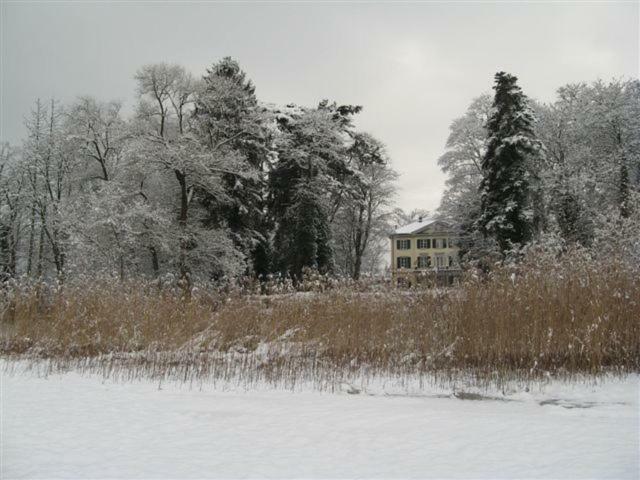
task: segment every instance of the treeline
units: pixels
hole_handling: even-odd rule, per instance
[[[120,103],[81,98],[71,105],[38,101],[26,123],[28,135],[20,149],[3,144],[0,159],[0,276],[5,279],[18,276],[63,278],[83,273],[114,275],[120,277],[170,275],[189,284],[194,279],[210,280],[244,275],[263,276],[276,273],[298,278],[306,268],[327,272],[336,271],[357,279],[362,271],[376,268],[383,250],[396,176],[382,142],[353,128],[353,118],[362,107],[321,101],[315,109],[293,105],[282,107],[262,103],[257,98],[254,85],[234,60],[228,57],[214,64],[200,80],[178,65],[156,64],[144,66],[136,73],[137,105],[131,118],[123,118]]]
[[[125,119],[119,103],[82,98],[69,105],[37,101],[26,123],[27,137],[19,149],[4,143],[0,149],[0,277],[63,278],[83,274],[127,277],[167,275],[185,282],[249,276],[264,278],[273,274],[299,279],[307,269],[359,278],[362,272],[373,272],[385,265],[387,236],[393,225],[407,223],[423,212],[404,213],[391,207],[397,176],[382,142],[354,128],[353,120],[362,107],[322,101],[315,107],[269,105],[259,101],[252,82],[233,59],[226,57],[197,78],[178,65],[156,64],[144,66],[136,73],[137,101],[134,114]],[[541,104],[524,96],[514,76],[500,71],[495,78],[494,95],[483,95],[474,100],[464,115],[453,122],[445,153],[438,161],[448,178],[439,213],[459,227],[464,260],[484,268],[507,259],[516,259],[534,244],[560,253],[576,245],[602,255],[622,255],[640,264],[640,81],[631,79],[560,87],[555,103]]]
[[[634,80],[572,84],[559,88],[556,102],[544,104],[528,99],[517,84],[517,77],[500,71],[495,77],[494,95],[482,95],[473,101],[464,115],[451,124],[446,153],[439,158],[439,165],[448,176],[447,187],[440,208],[441,214],[452,219],[459,226],[465,260],[487,268],[496,261],[519,258],[522,253],[534,245],[558,254],[575,247],[587,249],[605,259],[615,255],[640,265],[640,81]]]

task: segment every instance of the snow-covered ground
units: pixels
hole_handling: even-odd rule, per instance
[[[2,373],[2,478],[234,478],[239,477],[304,478],[613,478],[637,478],[639,474],[639,428],[638,375],[594,385],[549,384],[542,391],[522,392],[489,399],[443,397],[434,391],[416,395],[387,395],[381,390],[361,394],[275,391],[267,389],[219,391],[208,385],[198,389],[153,383],[119,383],[71,373],[40,378],[32,374],[11,374]]]

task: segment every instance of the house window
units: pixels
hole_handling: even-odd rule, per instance
[[[418,268],[429,268],[431,265],[431,258],[428,256],[421,256],[419,257],[418,258]]]
[[[400,250],[407,250],[411,248],[410,243],[411,245],[411,243],[410,239],[405,239],[401,240],[397,240],[397,249]]]
[[[442,248],[447,248],[448,239],[444,238],[446,239],[442,239]]]
[[[401,269],[402,268],[411,268],[411,257],[397,257],[397,268]]]
[[[431,239],[418,239],[417,242],[417,248],[420,249],[427,249],[431,248]]]
[[[440,255],[436,256],[436,267],[441,268],[443,268],[445,265],[445,258],[443,255]]]
[[[449,256],[448,259],[448,266],[451,267],[454,265],[454,260],[452,256]]]
[[[432,242],[433,248],[442,248],[441,241],[440,239],[433,239]]]

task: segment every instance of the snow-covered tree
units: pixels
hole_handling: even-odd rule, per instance
[[[214,150],[224,146],[237,152],[245,170],[252,174],[239,176],[231,172],[221,175],[226,196],[203,196],[203,201],[208,213],[207,224],[211,226],[226,226],[230,229],[234,242],[244,255],[251,258],[250,270],[258,274],[269,273],[269,238],[272,227],[267,214],[268,193],[267,180],[271,155],[270,144],[269,115],[258,103],[253,85],[234,59],[226,57],[209,68],[197,93],[194,113],[195,127],[207,148]]]
[[[482,179],[480,188],[481,202],[481,213],[477,223],[480,231],[487,236],[495,238],[502,252],[524,245],[531,239],[534,232],[534,215],[532,201],[532,158],[541,149],[533,131],[534,118],[527,99],[518,85],[516,77],[501,71],[495,77],[493,111],[487,123],[488,139],[485,153],[482,160]]]
[[[545,146],[546,156],[542,177],[546,194],[550,201],[550,211],[564,241],[568,244],[579,244],[587,247],[591,242],[593,235],[592,215],[586,201],[586,193],[593,188],[591,171],[582,160],[588,155],[588,150],[582,140],[583,133],[583,124],[578,120],[581,111],[587,106],[581,93],[582,86],[569,85],[558,90],[558,100],[552,105],[537,105],[538,123],[536,127],[536,133]]]
[[[446,145],[446,152],[438,159],[438,163],[442,170],[447,175],[446,186],[439,209],[440,215],[451,220],[458,226],[461,235],[468,236],[473,232],[475,223],[480,215],[480,194],[479,189],[482,178],[482,163],[486,150],[487,137],[486,124],[491,113],[492,101],[490,95],[486,94],[475,98],[463,116],[454,120],[450,127],[450,132]]]
[[[631,204],[632,190],[637,191],[640,184],[640,81],[614,81],[608,84],[599,81],[585,91],[590,103],[582,118],[585,126],[586,140],[592,153],[593,167],[606,182],[601,182],[600,190],[604,195],[603,200],[617,206],[620,217],[627,218],[631,215]]]
[[[23,219],[26,205],[23,193],[26,186],[26,173],[24,169],[24,164],[20,162],[19,152],[7,143],[1,143],[0,148],[0,281],[16,276],[20,241],[23,228]]]
[[[569,243],[591,244],[596,233],[608,229],[612,222],[622,222],[632,216],[640,181],[639,147],[640,143],[640,96],[637,81],[615,81],[606,84],[600,81],[593,84],[570,84],[559,89],[557,101],[539,109],[539,121],[537,130],[547,150],[547,161],[543,173],[547,195],[552,199],[552,211],[564,240]]]
[[[48,107],[38,100],[30,117],[26,122],[28,135],[23,148],[28,187],[25,192],[30,201],[29,242],[26,273],[41,276],[45,274],[48,266],[52,263],[59,278],[64,276],[67,258],[66,245],[69,235],[66,227],[65,206],[72,191],[71,171],[72,165],[72,157],[69,150],[69,143],[65,137],[62,127],[65,110],[53,99]]]
[[[131,264],[135,263],[135,243],[130,232],[138,227],[137,222],[133,220],[136,210],[129,191],[128,177],[123,160],[127,134],[126,125],[120,114],[120,104],[116,102],[103,103],[89,97],[81,97],[67,109],[63,126],[68,154],[71,158],[72,193],[64,206],[68,234],[68,249],[73,252],[73,260],[69,267],[82,271],[89,269],[95,271],[117,272],[123,279]]]
[[[240,153],[234,149],[230,142],[223,141],[208,145],[204,144],[199,137],[195,117],[184,110],[192,93],[186,91],[188,85],[194,85],[181,68],[161,65],[143,67],[137,77],[139,82],[139,92],[143,107],[139,111],[154,113],[151,117],[145,115],[139,116],[137,156],[146,164],[146,170],[156,171],[162,178],[161,182],[166,188],[158,202],[165,203],[167,192],[173,192],[176,226],[174,233],[177,238],[177,253],[170,262],[177,267],[179,276],[188,284],[192,275],[219,276],[230,274],[237,275],[243,266],[242,253],[236,251],[224,226],[209,226],[205,224],[206,216],[202,204],[202,197],[225,199],[227,195],[223,183],[223,176],[232,175],[238,178],[252,178],[252,173],[248,171]],[[150,123],[149,118],[160,117],[160,122]],[[155,99],[155,104],[151,101],[145,98]]]
[[[324,101],[315,109],[307,109],[290,106],[285,109],[275,111],[280,133],[275,142],[277,161],[270,175],[270,187],[272,198],[272,211],[277,223],[274,245],[275,267],[278,271],[299,276],[304,267],[316,268],[322,272],[330,271],[333,267],[333,254],[331,244],[330,217],[341,197],[345,179],[354,174],[349,165],[347,150],[350,144],[351,116],[359,111],[359,107],[339,106]]]
[[[138,119],[146,121],[160,137],[182,134],[186,119],[189,113],[189,105],[193,100],[193,94],[197,87],[197,83],[193,78],[182,66],[174,64],[157,63],[146,65],[139,69],[135,76],[138,86],[137,92],[139,99],[137,115]],[[173,124],[169,125],[171,116],[176,118]]]
[[[639,148],[640,142],[640,83],[636,80],[615,80],[608,83],[603,82],[571,84],[559,88],[556,100],[549,104],[528,102],[536,117],[533,129],[542,146],[532,139],[533,152],[525,152],[524,170],[528,188],[527,207],[524,212],[528,214],[534,231],[561,238],[564,245],[595,246],[594,251],[602,251],[604,245],[612,245],[611,225],[615,224],[618,232],[632,231],[638,207],[640,176]],[[441,203],[440,214],[455,220],[463,232],[472,256],[489,252],[494,248],[474,231],[465,227],[481,211],[482,201],[472,187],[481,181],[476,164],[481,144],[487,152],[487,142],[493,137],[481,138],[483,114],[488,108],[478,108],[478,101],[474,101],[465,116],[453,122],[446,152],[438,162],[448,175],[446,192]],[[628,234],[614,236],[628,238],[623,243],[633,249],[634,240]]]
[[[121,105],[117,102],[102,103],[91,97],[80,97],[68,110],[65,120],[65,127],[67,138],[75,149],[79,157],[78,162],[85,177],[78,180],[86,181],[97,180],[108,181],[115,175],[121,159],[121,153],[127,133],[125,123],[120,114]]]
[[[391,204],[395,191],[395,185],[398,175],[390,166],[390,161],[383,144],[369,134],[355,133],[352,146],[348,150],[349,162],[354,174],[345,185],[342,193],[343,197],[340,207],[332,223],[337,268],[357,280],[363,270],[370,271],[377,268],[388,241],[387,235],[392,214]]]

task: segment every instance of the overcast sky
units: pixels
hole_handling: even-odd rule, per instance
[[[314,105],[323,98],[364,106],[356,124],[386,143],[396,169],[400,172],[398,204],[405,209],[422,208],[433,210],[438,206],[445,180],[436,163],[443,151],[450,122],[463,113],[473,97],[490,90],[495,71],[505,70],[518,76],[525,93],[544,102],[553,100],[556,88],[566,83],[618,77],[639,77],[639,2],[581,3],[538,2],[464,3],[265,3],[179,2],[175,3],[55,2],[1,2],[1,138],[14,143],[20,142],[24,134],[23,122],[36,97],[70,101],[79,95],[92,95],[104,100],[120,99],[131,112],[135,87],[132,75],[143,64],[162,61],[179,63],[201,76],[207,66],[225,56],[235,57],[257,86],[258,97],[265,102]]]

